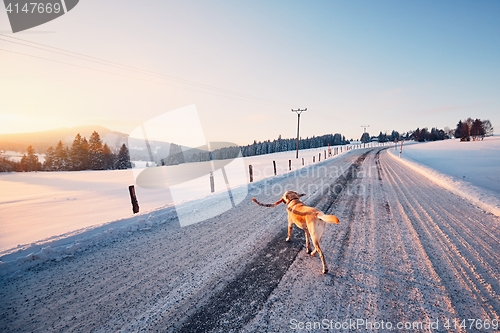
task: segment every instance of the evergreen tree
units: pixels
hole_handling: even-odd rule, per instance
[[[391,134],[391,141],[398,140],[398,141],[400,140],[400,136],[399,132],[398,132],[394,130],[393,130]]]
[[[461,140],[462,136],[462,122],[460,119],[456,126],[456,128],[454,134],[455,138],[460,138]]]
[[[92,170],[101,170],[105,168],[104,155],[103,150],[103,146],[102,141],[98,133],[95,130],[90,137],[88,144],[88,148],[89,168]]]
[[[71,170],[76,170],[74,171],[83,170],[87,169],[88,151],[88,143],[86,143],[87,147],[84,147],[84,139],[86,141],[86,139],[81,137],[82,136],[78,133],[73,141],[72,146],[70,150]]]
[[[27,154],[28,155],[24,154],[21,160],[21,169],[24,171],[28,172],[41,170],[41,162],[40,164],[37,154],[36,156],[32,146],[27,147]]]
[[[124,144],[123,143],[119,151],[116,164],[116,169],[127,169],[132,167],[131,164],[130,160],[129,151],[126,145]]]
[[[461,122],[461,131],[460,141],[470,141],[470,122],[468,121],[464,121],[466,122]]]
[[[90,168],[89,164],[90,159],[89,154],[89,143],[85,137],[84,136],[81,142],[82,162],[82,170],[87,170]]]
[[[178,145],[174,143],[171,143],[169,151],[169,155],[167,156],[166,163],[168,165],[176,165],[180,164],[185,163],[185,161],[181,146]]]
[[[45,160],[43,164],[43,170],[48,171],[54,171],[55,149],[52,146],[47,149]]]
[[[111,150],[106,143],[105,145],[104,143],[103,149],[104,169],[109,170],[115,169],[114,168],[116,156],[113,154]]]
[[[363,133],[363,134],[360,140],[363,143],[369,143],[370,141],[370,136],[368,132],[367,132]]]
[[[473,137],[471,138],[475,141],[484,138],[484,131],[483,122],[479,119],[475,119],[471,126],[470,135]]]
[[[428,128],[425,127],[421,129],[420,132],[419,140],[417,141],[423,142],[427,140],[428,138]]]
[[[11,172],[16,171],[18,163],[15,162],[8,159],[4,156],[2,151],[0,151],[0,172]]]
[[[67,146],[66,148],[63,144],[60,140],[54,152],[53,169],[55,171],[64,171],[68,170],[68,166],[69,156]]]

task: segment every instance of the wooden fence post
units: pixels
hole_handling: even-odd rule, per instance
[[[304,158],[302,158],[302,166],[304,166]]]
[[[210,172],[210,181],[211,193],[214,193],[215,191],[215,185],[214,181],[213,172]]]
[[[253,182],[253,172],[252,165],[249,165],[249,170],[250,182]]]
[[[291,160],[289,160],[289,171],[291,171]]]
[[[130,185],[129,188],[129,192],[130,194],[133,211],[134,215],[135,214],[139,212],[139,207],[138,202],[135,191],[134,185]]]
[[[276,162],[273,160],[274,174],[276,177],[277,173],[276,166]]]
[[[318,163],[320,160],[321,162],[321,153],[319,153]]]
[[[313,164],[315,161],[315,156],[313,156]]]

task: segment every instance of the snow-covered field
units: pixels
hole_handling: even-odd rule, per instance
[[[415,144],[404,146],[401,156],[406,165],[447,189],[478,205],[496,215],[500,217],[500,136],[492,136],[480,141],[461,142],[457,139]],[[399,156],[399,147],[389,150],[392,156]]]
[[[4,252],[18,245],[28,244],[84,228],[132,216],[132,211],[128,189],[128,185],[135,183],[131,170],[109,171],[57,172],[41,172],[0,174],[0,203],[2,210],[0,228],[0,251]],[[162,190],[144,190],[138,187],[136,191],[140,201],[141,211],[147,211],[166,205],[169,201],[168,191]]]

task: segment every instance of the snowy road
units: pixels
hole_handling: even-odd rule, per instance
[[[387,155],[386,150],[374,149],[358,150],[299,172],[251,187],[248,199],[233,209],[208,221],[181,228],[175,218],[167,214],[155,217],[169,220],[154,229],[118,239],[114,243],[88,250],[58,262],[49,262],[26,271],[14,278],[0,279],[0,332],[72,331],[121,332],[153,331],[166,332],[266,332],[335,330],[334,324],[359,323],[355,331],[378,331],[360,323],[367,320],[376,325],[390,322],[395,330],[398,323],[412,324],[419,328],[404,332],[456,332],[477,331],[453,326],[463,319],[475,319],[491,323],[500,320],[500,219],[434,184]],[[249,199],[254,196],[263,202],[275,202],[286,188],[307,193],[304,202],[339,217],[340,225],[328,225],[322,241],[322,248],[331,272],[322,276],[320,260],[305,254],[302,232],[295,230],[292,242],[286,244],[286,212],[284,206],[266,208],[255,205]],[[316,322],[332,326],[305,330]]]

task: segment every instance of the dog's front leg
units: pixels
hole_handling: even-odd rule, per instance
[[[286,238],[286,242],[290,241],[292,234],[293,226],[293,222],[292,224],[289,220],[288,227],[288,237]]]
[[[312,250],[310,244],[310,240],[309,242],[310,235],[307,228],[304,228],[306,243],[306,252],[307,254],[311,253]]]

